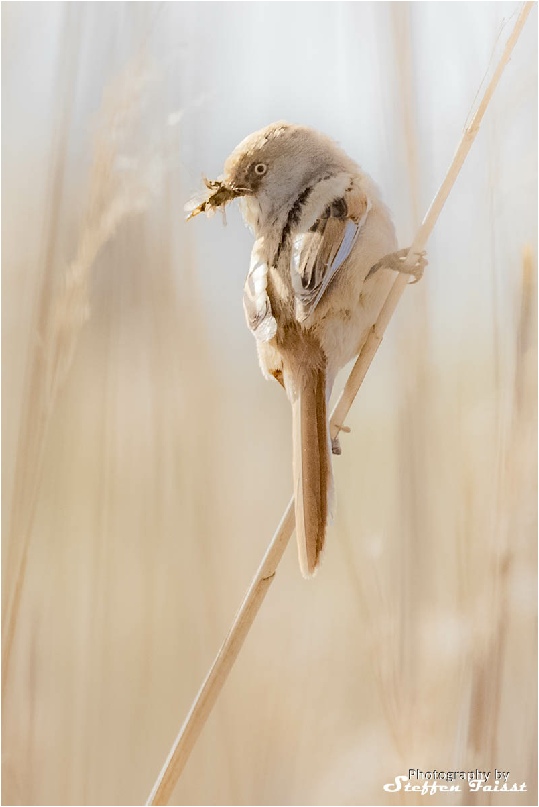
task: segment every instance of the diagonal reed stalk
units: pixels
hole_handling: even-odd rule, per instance
[[[197,695],[148,798],[147,805],[163,805],[167,804],[205,723],[241,649],[275,575],[282,556],[294,529],[293,498],[291,500],[257,571],[229,632],[208,674]],[[465,129],[449,169],[420,226],[409,252],[410,257],[423,250],[475,139],[492,96],[532,8],[533,2],[524,2],[521,7],[517,20],[484,93],[469,124]],[[407,284],[406,275],[398,274],[377,320],[350,374],[343,391],[332,413],[330,424],[331,438],[335,437],[342,429],[347,415],[385,333],[386,329]]]

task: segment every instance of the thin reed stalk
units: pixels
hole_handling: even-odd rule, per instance
[[[147,805],[163,805],[167,804],[202,729],[232,668],[276,573],[279,564],[294,528],[293,500],[291,500],[257,571],[230,630],[207,676],[198,693],[149,796]],[[449,169],[423,220],[410,249],[409,262],[414,263],[413,255],[423,250],[474,141],[491,98],[532,8],[533,2],[526,2],[522,6],[513,30],[469,125],[465,129]],[[387,327],[408,282],[404,274],[399,274],[352,370],[331,417],[330,428],[332,439],[342,430],[349,411],[382,340]]]
[[[82,329],[89,316],[89,292],[92,269],[101,250],[112,239],[123,222],[148,207],[150,196],[150,182],[126,154],[133,127],[140,114],[142,97],[147,79],[141,63],[127,69],[105,92],[98,120],[93,162],[90,174],[89,196],[75,256],[65,270],[60,290],[54,294],[54,241],[58,224],[54,217],[49,224],[49,240],[35,324],[37,336],[30,359],[27,390],[18,447],[7,562],[10,572],[2,616],[2,700],[5,695],[20,607],[42,475],[46,440],[57,397],[71,367]],[[58,137],[57,152],[61,157],[66,152],[68,108],[74,91],[74,79],[70,82]],[[51,206],[56,217],[61,202],[63,178],[57,168],[54,173]],[[66,37],[75,56],[77,49],[72,37]]]
[[[507,444],[499,460],[500,483],[496,516],[496,532],[492,556],[484,560],[492,565],[493,584],[489,608],[491,627],[487,645],[476,655],[471,671],[471,694],[469,711],[468,750],[474,756],[483,755],[491,767],[500,754],[498,747],[504,665],[509,634],[511,573],[517,554],[514,538],[521,533],[519,521],[521,510],[521,495],[529,482],[526,478],[524,457],[529,456],[534,441],[529,432],[530,419],[524,411],[522,405],[524,389],[534,381],[526,364],[526,347],[534,343],[533,320],[531,313],[531,302],[534,298],[534,272],[531,248],[527,246],[523,249],[517,334],[514,347],[515,371],[512,406]],[[470,793],[470,804],[492,804],[492,793]]]

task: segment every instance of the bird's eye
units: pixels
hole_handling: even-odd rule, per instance
[[[266,173],[267,169],[267,165],[263,163],[259,163],[255,165],[254,170],[257,175],[262,176]]]

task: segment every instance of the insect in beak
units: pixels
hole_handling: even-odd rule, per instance
[[[184,210],[188,214],[187,221],[204,211],[209,215],[214,212],[217,208],[223,207],[229,202],[236,198],[243,196],[247,191],[247,189],[228,186],[223,180],[210,180],[204,177],[204,182],[209,192],[196,195],[185,205]]]

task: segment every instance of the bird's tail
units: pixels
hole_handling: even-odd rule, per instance
[[[324,545],[332,492],[331,458],[326,398],[327,374],[324,359],[323,366],[298,367],[294,375],[294,388],[291,396],[293,427],[293,462],[296,534],[300,567],[304,577],[311,577],[316,571]]]

